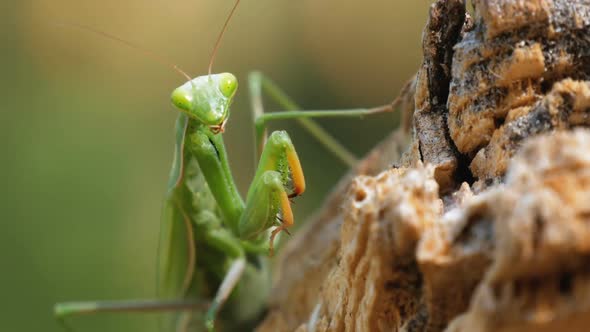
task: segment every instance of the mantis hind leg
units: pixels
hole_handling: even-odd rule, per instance
[[[71,302],[57,303],[54,307],[54,315],[62,327],[67,331],[74,331],[72,327],[66,323],[66,318],[71,316],[80,315],[87,315],[99,313],[131,312],[142,313],[159,312],[172,311],[177,312],[182,311],[203,310],[210,304],[206,301],[192,300],[130,300],[128,301],[99,301],[77,302]]]
[[[132,300],[110,301],[68,302],[55,304],[54,313],[59,324],[67,331],[75,331],[66,321],[66,317],[104,313],[174,313],[174,319],[167,323],[161,322],[162,331],[172,331],[183,332],[188,331],[190,326],[195,324],[195,314],[199,313],[200,330],[202,330],[203,315],[206,311],[204,322],[210,331],[218,312],[235,286],[239,281],[245,267],[244,253],[240,245],[236,244],[236,238],[226,228],[211,228],[199,234],[208,246],[222,252],[227,256],[235,258],[227,272],[219,272],[223,280],[213,301],[206,300],[174,299]],[[214,215],[207,213],[201,213],[196,220],[200,223],[217,223]],[[191,288],[186,292],[193,292]],[[179,299],[183,294],[178,294]]]
[[[301,107],[296,103],[276,84],[266,76],[259,72],[252,72],[249,76],[249,89],[251,100],[252,111],[254,115],[257,155],[257,159],[265,144],[266,136],[266,125],[268,121],[286,119],[295,119],[313,136],[339,159],[344,163],[351,167],[356,165],[357,159],[354,155],[314,121],[310,118],[321,117],[363,117],[361,116],[394,111],[394,105],[392,104],[374,108],[363,109],[303,111]],[[264,92],[286,110],[282,112],[265,113],[262,100],[262,95]]]

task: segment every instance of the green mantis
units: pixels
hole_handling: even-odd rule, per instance
[[[372,109],[325,111],[303,111],[275,84],[260,73],[253,73],[248,77],[255,124],[258,166],[245,199],[239,193],[234,182],[222,136],[230,113],[230,107],[238,88],[237,78],[229,73],[211,74],[211,66],[222,36],[232,15],[241,0],[237,0],[214,49],[208,75],[191,79],[173,91],[171,99],[179,114],[176,122],[174,155],[162,217],[158,267],[158,299],[118,302],[94,302],[60,303],[55,306],[56,316],[63,322],[68,315],[113,311],[164,311],[161,326],[162,331],[237,330],[248,328],[263,314],[270,283],[269,258],[272,254],[276,237],[295,223],[290,200],[304,193],[306,186],[303,172],[295,147],[286,131],[276,131],[267,136],[266,125],[269,121],[280,119],[296,119],[318,139],[344,161],[350,164],[355,162],[354,157],[309,118],[316,117],[359,116],[392,110],[389,106]],[[286,111],[274,113],[264,113],[262,102],[263,91],[277,101]]]

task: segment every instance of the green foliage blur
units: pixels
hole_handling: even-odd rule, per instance
[[[2,266],[0,276],[0,331],[60,331],[51,314],[54,302],[69,300],[147,298],[155,296],[155,264],[161,206],[172,156],[175,111],[169,101],[170,92],[184,81],[177,73],[118,43],[77,29],[58,27],[60,23],[82,24],[108,32],[155,51],[195,76],[206,73],[209,54],[233,0],[56,0],[3,0],[0,12],[0,126],[1,166],[0,251]],[[226,133],[229,154],[240,190],[245,193],[254,170],[252,126],[246,86],[247,72],[260,69],[276,81],[307,109],[332,109],[381,105],[390,102],[420,63],[420,39],[429,1],[353,0],[243,0],[222,45],[213,71],[232,71],[242,83]],[[309,191],[295,204],[296,222],[301,222],[321,204],[322,198],[347,169],[294,124],[281,122],[274,127],[288,129],[296,145],[307,177]],[[360,157],[396,126],[398,116],[384,115],[370,119],[320,121],[324,126]],[[155,316],[114,314],[72,319],[77,331],[155,331]],[[276,105],[268,103],[269,110],[277,110]]]

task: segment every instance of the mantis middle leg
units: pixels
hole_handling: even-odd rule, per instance
[[[254,116],[257,157],[258,158],[266,139],[266,126],[267,122],[273,120],[294,119],[322,144],[345,164],[351,167],[357,164],[357,158],[333,137],[314,121],[310,118],[325,117],[360,117],[374,114],[390,112],[394,112],[394,104],[385,105],[380,107],[342,110],[309,110],[305,111],[286,94],[277,84],[260,72],[252,72],[249,76],[249,89],[251,100],[252,111]],[[286,110],[278,112],[265,113],[262,100],[262,93],[264,92]]]

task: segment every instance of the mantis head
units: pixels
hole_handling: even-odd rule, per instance
[[[232,73],[215,74],[200,76],[189,81],[174,90],[171,97],[173,104],[182,111],[187,113],[191,118],[199,121],[204,125],[209,126],[213,132],[222,132],[225,123],[229,115],[229,108],[238,86],[237,79]]]

